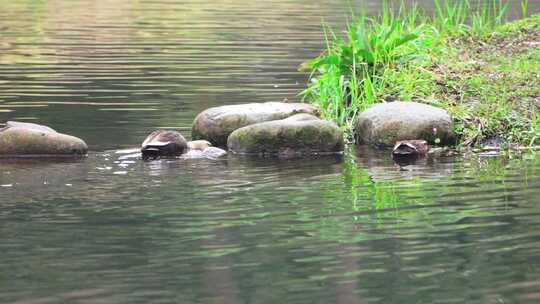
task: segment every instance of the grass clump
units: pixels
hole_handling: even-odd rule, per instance
[[[304,64],[303,68],[307,68],[312,71],[310,86],[301,94],[320,106],[328,117],[333,119],[339,124],[351,127],[356,114],[380,99],[379,93],[384,91],[385,83],[385,71],[391,66],[398,62],[404,62],[419,54],[415,49],[415,43],[421,33],[422,26],[417,26],[417,11],[415,6],[409,11],[399,13],[402,18],[398,18],[386,4],[380,17],[376,19],[363,16],[357,17],[354,22],[349,22],[346,39],[339,38],[330,28],[325,27],[325,33],[327,49],[322,55]]]
[[[527,146],[540,145],[539,109],[540,105],[540,46],[540,14],[505,25],[508,3],[500,1],[490,1],[481,6],[473,6],[467,1],[435,0],[435,13],[429,14],[420,10],[416,4],[408,6],[403,3],[397,8],[385,4],[380,15],[370,18],[363,16],[356,17],[348,24],[346,38],[341,38],[325,26],[326,49],[320,56],[305,63],[303,67],[311,70],[310,82],[307,89],[302,92],[303,98],[320,106],[325,117],[335,121],[347,130],[352,131],[356,115],[374,103],[398,100],[411,100],[434,104],[450,111],[455,119],[455,130],[462,146],[476,146],[490,143]],[[522,14],[527,15],[527,0],[522,2]]]

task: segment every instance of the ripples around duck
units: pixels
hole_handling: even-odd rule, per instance
[[[410,166],[397,167],[387,153],[354,148],[341,157],[295,160],[254,159],[231,156],[218,160],[159,160],[146,162],[114,152],[137,145],[154,128],[175,128],[188,135],[194,115],[210,106],[250,102],[296,100],[308,77],[295,68],[323,48],[322,20],[340,32],[350,5],[338,0],[213,1],[53,0],[0,1],[0,121],[17,120],[42,123],[86,139],[92,152],[86,160],[70,161],[0,160],[0,302],[8,303],[396,303],[539,303],[540,219],[540,159],[537,155],[485,158],[480,157],[430,158]],[[381,1],[367,1],[366,10],[375,11]],[[531,12],[540,9],[540,4],[530,1]],[[510,9],[520,9],[517,0]]]
[[[388,153],[369,154],[369,150],[351,150],[345,156],[303,160],[264,160],[231,156],[218,160],[159,160],[144,162],[138,159],[122,160],[115,152],[92,154],[84,161],[53,163],[3,162],[0,217],[3,221],[0,268],[5,277],[0,298],[7,302],[31,303],[73,301],[134,303],[156,302],[208,303],[272,303],[284,300],[288,303],[397,303],[409,298],[413,302],[458,302],[462,303],[531,302],[537,301],[539,237],[540,211],[537,205],[540,182],[540,159],[535,155],[524,155],[518,159],[496,158],[433,158],[405,167],[396,166]]]

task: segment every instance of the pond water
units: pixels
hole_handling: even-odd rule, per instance
[[[136,146],[155,128],[176,128],[188,136],[194,115],[208,107],[225,104],[271,101],[296,100],[308,77],[295,69],[301,62],[318,54],[322,47],[321,21],[342,28],[349,10],[348,1],[329,0],[223,1],[164,1],[106,0],[68,1],[0,0],[0,121],[15,120],[41,123],[85,139],[92,150],[87,159],[75,161],[0,160],[0,303],[508,303],[536,303],[540,301],[540,156],[533,154],[510,157],[461,156],[457,157],[431,157],[412,166],[397,167],[387,153],[352,147],[344,156],[297,160],[276,160],[228,156],[219,160],[161,160],[144,162],[114,151]],[[365,6],[371,12],[377,11],[379,0]],[[531,1],[530,10],[539,11],[540,3]]]

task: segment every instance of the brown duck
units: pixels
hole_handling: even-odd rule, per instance
[[[419,157],[424,156],[429,152],[429,147],[427,141],[423,140],[407,140],[403,141],[398,141],[395,145],[392,151],[392,155],[395,157],[405,158],[406,157]]]
[[[188,148],[187,143],[185,139],[179,132],[170,130],[156,130],[147,137],[142,144],[141,148],[142,158],[145,159],[153,159],[161,157],[171,157],[178,156],[186,152]]]

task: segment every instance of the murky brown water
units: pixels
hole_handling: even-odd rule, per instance
[[[305,85],[306,75],[295,70],[298,64],[320,52],[322,45],[321,21],[343,28],[349,9],[346,1],[329,0],[319,1],[290,0],[268,1],[152,1],[118,0],[70,1],[0,0],[0,122],[10,119],[42,123],[86,139],[93,152],[83,161],[43,162],[32,160],[4,160],[0,162],[0,303],[536,303],[540,301],[540,204],[540,157],[528,154],[512,158],[464,157],[431,159],[403,168],[396,167],[386,153],[353,149],[343,157],[285,161],[230,157],[217,161],[193,161],[171,160],[144,162],[115,153],[115,149],[137,146],[149,131],[161,127],[178,128],[188,135],[193,116],[209,106],[235,103],[292,100]],[[540,2],[530,1],[531,11],[540,10]],[[379,0],[366,7],[375,12]]]

